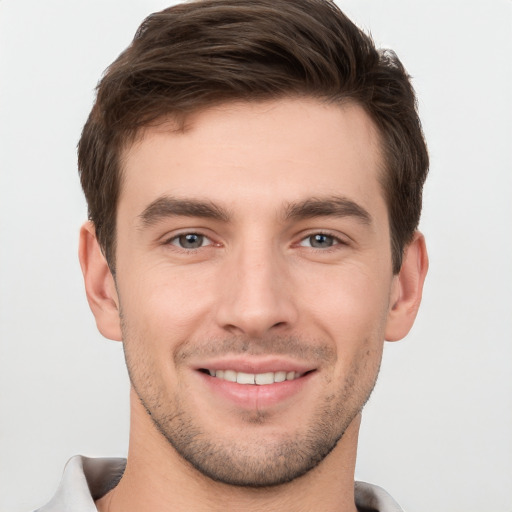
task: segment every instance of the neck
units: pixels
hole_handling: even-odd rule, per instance
[[[95,503],[100,512],[133,512],[137,511],[180,512],[193,510],[199,512],[227,512],[243,510],[249,512],[266,510],[294,511],[355,512],[354,495],[354,475],[360,415],[354,419],[333,451],[313,470],[289,483],[272,487],[256,488],[238,487],[216,482],[203,475],[181,457],[154,426],[152,421],[132,392],[132,410],[128,459],[125,472],[117,487]]]

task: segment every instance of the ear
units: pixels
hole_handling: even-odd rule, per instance
[[[97,326],[102,335],[112,340],[121,341],[122,337],[121,332],[119,310],[119,301],[114,279],[96,237],[95,228],[92,222],[85,222],[80,231],[79,258],[84,280],[88,302],[96,321]]]
[[[385,335],[385,339],[389,341],[396,341],[401,339],[407,335],[413,324],[421,302],[423,286],[428,268],[428,257],[424,237],[420,232],[416,232],[412,241],[405,249],[400,272],[395,276],[391,296],[391,307],[388,314]]]

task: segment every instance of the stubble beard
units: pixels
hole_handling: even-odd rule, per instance
[[[137,349],[136,354],[131,354],[129,337],[123,328],[126,363],[132,386],[140,401],[157,429],[180,456],[202,474],[215,481],[230,485],[254,488],[278,486],[294,480],[306,474],[323,461],[336,446],[353,420],[358,415],[371,394],[377,378],[380,362],[372,369],[368,368],[368,352],[365,348],[353,363],[350,370],[339,387],[317,404],[306,425],[292,433],[285,433],[276,438],[270,438],[257,435],[256,425],[265,425],[268,417],[263,410],[245,414],[243,421],[252,428],[254,435],[244,440],[222,438],[222,433],[211,433],[202,428],[190,408],[183,403],[186,398],[186,390],[174,390],[172,397],[154,379],[149,355]],[[242,345],[234,340],[225,340],[224,346],[233,346],[237,344],[244,353],[250,350],[250,342],[246,341]],[[276,347],[283,346],[290,353],[290,339],[269,342],[275,354]],[[333,357],[331,348],[325,347],[326,357]],[[301,344],[307,351],[307,343],[294,340],[295,345]],[[144,347],[143,343],[135,342],[134,347]],[[187,357],[183,351],[177,359]]]

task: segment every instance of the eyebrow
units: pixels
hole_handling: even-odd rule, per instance
[[[164,219],[177,216],[206,218],[228,223],[231,217],[228,211],[212,202],[193,199],[180,199],[167,196],[162,196],[150,203],[139,216],[144,227],[149,227]],[[335,196],[324,198],[310,198],[301,202],[288,204],[285,208],[284,220],[302,220],[317,217],[353,217],[365,224],[371,224],[372,220],[371,215],[362,207],[348,198]]]
[[[331,196],[326,198],[310,198],[302,202],[296,203],[290,203],[285,210],[285,218],[290,219],[299,220],[317,217],[353,217],[362,223],[368,225],[372,223],[372,218],[368,211],[355,202],[345,197],[335,196]]]
[[[179,199],[167,196],[162,196],[150,203],[139,216],[143,226],[148,227],[157,223],[166,218],[179,216],[188,217],[198,217],[211,219],[225,222],[229,221],[230,216],[227,211],[211,202],[191,199]]]

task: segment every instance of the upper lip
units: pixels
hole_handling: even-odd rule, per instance
[[[310,364],[295,361],[278,357],[250,358],[245,357],[221,357],[223,358],[214,359],[207,361],[202,361],[193,365],[196,370],[206,369],[204,370],[233,370],[237,372],[242,372],[252,374],[258,374],[282,371],[290,372],[293,371],[301,374],[317,369]]]

